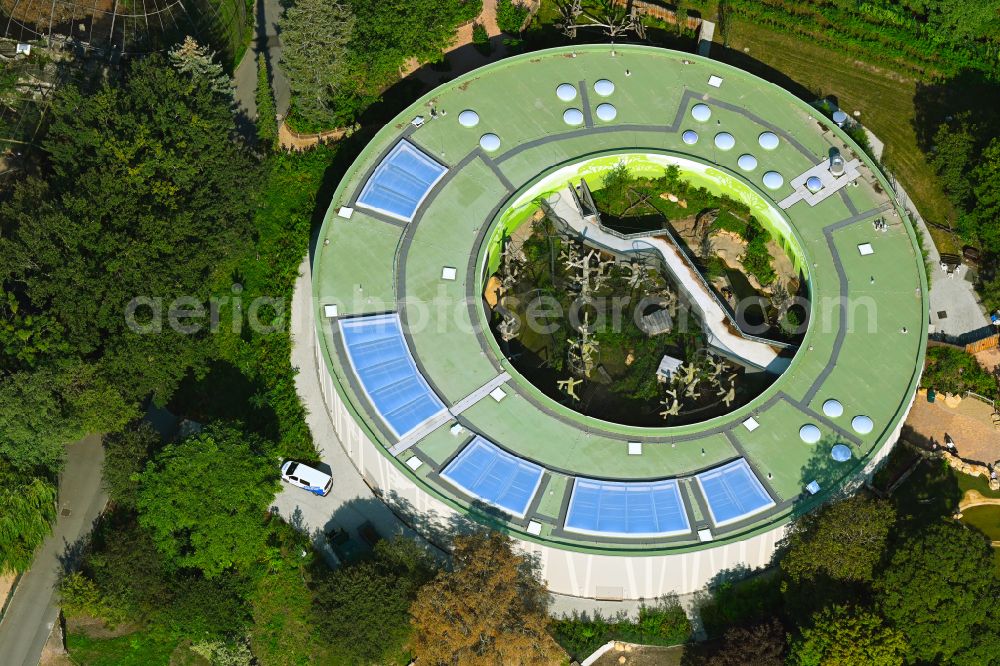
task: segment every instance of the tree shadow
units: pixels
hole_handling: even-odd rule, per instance
[[[913,100],[915,114],[913,122],[919,145],[924,152],[932,152],[934,145],[934,135],[941,125],[967,113],[976,126],[975,136],[979,150],[996,135],[996,124],[1000,117],[1000,83],[987,77],[983,72],[976,70],[964,70],[951,78],[929,83],[918,82]]]
[[[712,58],[746,71],[775,84],[783,88],[803,100],[810,103],[824,96],[821,90],[813,90],[797,81],[787,74],[741,51],[715,43],[712,46]]]
[[[193,371],[187,374],[167,405],[168,409],[176,415],[203,423],[232,420],[234,415],[242,415],[248,429],[262,433],[267,438],[276,440],[281,432],[275,408],[259,399],[268,391],[262,382],[252,380],[230,362],[217,359],[209,362],[204,375],[199,377]]]

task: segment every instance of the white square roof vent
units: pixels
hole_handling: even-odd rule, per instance
[[[349,219],[351,218],[354,212],[354,208],[345,206],[341,206],[338,211],[338,216],[342,218]]]
[[[536,521],[532,520],[529,522],[526,530],[528,534],[536,536],[540,535],[542,524]]]
[[[866,256],[870,255],[874,253],[874,249],[870,243],[863,243],[858,245],[859,251],[862,256]]]
[[[806,490],[811,494],[814,495],[820,491],[820,486],[817,481],[813,480],[806,486]]]
[[[441,279],[446,280],[452,281],[456,280],[457,272],[457,268],[445,266],[442,269]]]
[[[455,423],[450,427],[450,432],[453,436],[457,436],[463,433],[466,429],[459,423]]]
[[[713,535],[710,529],[706,528],[702,528],[704,529],[699,529],[697,534],[700,542],[708,542],[714,539]]]
[[[743,423],[747,430],[751,432],[758,428],[760,424],[754,417],[748,417]]]
[[[499,402],[505,398],[506,394],[501,387],[497,387],[491,391],[489,395],[497,402]]]
[[[417,457],[413,456],[407,460],[405,464],[409,468],[413,471],[417,470],[423,465],[423,461]]]
[[[411,123],[415,127],[421,127],[424,123],[424,117],[421,115],[419,115],[414,117]]]
[[[328,318],[337,317],[339,313],[338,305],[334,304],[328,304],[324,306],[324,315]]]
[[[628,455],[642,455],[642,442],[628,442]]]
[[[715,75],[711,75],[708,81],[708,85],[719,88],[724,80],[720,77]]]

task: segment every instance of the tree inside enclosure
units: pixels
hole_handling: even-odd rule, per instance
[[[515,0],[495,0],[496,4],[496,18],[497,24],[501,31],[509,33],[520,33],[529,13],[528,7]]]

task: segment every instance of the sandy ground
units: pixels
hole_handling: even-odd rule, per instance
[[[14,574],[5,574],[0,576],[0,607],[7,599],[16,577]]]
[[[994,348],[977,353],[975,356],[977,360],[983,367],[989,371],[995,371],[1000,365],[1000,349]]]
[[[63,634],[60,626],[57,622],[50,635],[48,640],[44,646],[40,657],[39,666],[72,666],[74,663],[70,658],[64,646]]]
[[[941,396],[935,403],[928,403],[924,395],[918,395],[906,423],[917,434],[928,440],[943,445],[946,432],[954,439],[958,455],[964,459],[986,463],[993,463],[1000,460],[1000,430],[994,429],[990,416],[993,411],[991,407],[976,399],[962,399],[953,407],[949,406]]]

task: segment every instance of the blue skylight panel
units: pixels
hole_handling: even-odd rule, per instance
[[[391,314],[340,320],[340,327],[351,366],[370,402],[395,435],[401,438],[446,408],[420,374],[405,342],[398,316]]]
[[[519,518],[524,517],[541,481],[543,470],[540,466],[512,455],[482,437],[477,435],[441,473],[443,477],[470,495],[502,509]]]
[[[395,146],[376,168],[366,183],[357,200],[356,205],[408,222],[412,219],[417,209],[437,182],[443,177],[447,169],[404,139]]]
[[[717,526],[721,526],[742,520],[776,505],[750,467],[743,458],[696,476],[700,488],[707,502],[713,523]]]
[[[566,531],[597,535],[635,537],[659,537],[690,533],[690,525],[676,479],[653,482],[616,482],[576,478],[565,524]]]

